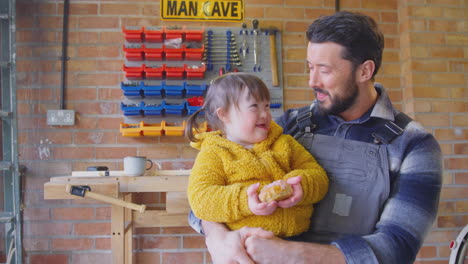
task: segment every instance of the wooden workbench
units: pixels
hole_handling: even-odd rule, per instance
[[[66,186],[70,184],[75,185],[86,185],[90,186],[92,192],[101,194],[119,199],[128,202],[132,202],[133,193],[142,192],[161,192],[166,193],[166,210],[147,210],[142,213],[116,205],[111,205],[111,243],[113,263],[118,264],[134,264],[132,239],[134,227],[171,227],[188,226],[187,216],[190,209],[187,198],[186,193],[189,171],[186,170],[158,171],[158,176],[120,177],[77,177],[73,176],[57,177],[52,177],[44,186],[44,199],[87,199],[78,196],[72,195],[66,192]]]

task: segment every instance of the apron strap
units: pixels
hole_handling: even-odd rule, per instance
[[[385,144],[389,144],[397,137],[403,133],[405,128],[412,120],[409,116],[401,112],[395,116],[394,122],[390,121],[385,122],[383,126],[379,127],[375,133],[371,133],[374,138],[374,143],[378,144],[381,143]]]
[[[385,144],[389,144],[397,137],[403,133],[406,127],[412,120],[409,116],[402,112],[399,112],[395,117],[395,121],[387,121],[381,126],[377,128],[376,132],[371,134],[374,139],[374,143],[378,144],[381,143]],[[298,109],[298,113],[296,117],[296,122],[299,129],[298,133],[309,133],[317,126],[312,121],[313,114],[310,106],[306,106]]]
[[[296,117],[296,121],[297,125],[299,128],[299,133],[301,132],[310,133],[313,128],[315,128],[316,125],[312,123],[312,117],[313,115],[310,106],[306,106],[298,109],[298,113]]]

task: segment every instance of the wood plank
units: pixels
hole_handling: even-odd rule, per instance
[[[127,176],[124,171],[72,171],[72,177],[116,177]]]
[[[75,184],[88,185],[96,183],[107,183],[118,182],[119,184],[120,192],[182,192],[186,191],[188,184],[188,175],[180,176],[173,175],[171,176],[149,176],[127,177],[72,177],[68,176],[64,177],[53,177],[50,179],[50,183],[71,183]]]
[[[125,209],[124,212],[124,222],[129,224],[124,227],[124,235],[125,255],[125,259],[124,263],[127,264],[132,264],[134,263],[133,252],[133,221],[132,216],[133,216],[130,209]],[[132,202],[133,200],[133,195],[132,193],[128,193],[124,195],[124,200],[127,202]]]
[[[192,170],[157,170],[156,172],[156,176],[189,176],[191,171]]]
[[[116,198],[119,192],[119,182],[105,182],[107,183],[100,182],[85,184],[82,182],[73,182],[59,183],[49,182],[44,184],[44,199],[83,199],[85,198],[73,195],[66,192],[66,188],[67,184],[80,185],[86,185],[90,186],[92,192],[93,192]]]
[[[125,237],[124,235],[125,231],[125,227],[124,214],[125,208],[115,205],[111,205],[111,245],[113,261],[112,263],[121,264],[125,264]],[[123,197],[120,194],[119,198]]]
[[[186,215],[190,211],[190,207],[186,192],[167,192],[166,195],[166,209],[167,213],[172,214],[181,214],[185,213]]]
[[[132,212],[133,214],[134,227],[177,227],[188,226],[188,213],[182,214],[169,214],[163,210],[148,210],[142,213],[135,211]]]
[[[185,192],[187,188],[188,184],[188,176],[147,176],[149,177],[142,176],[144,177],[124,177],[120,179],[120,191],[123,192]]]

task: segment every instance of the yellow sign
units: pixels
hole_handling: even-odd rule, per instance
[[[161,0],[160,4],[161,10],[161,20],[196,20],[205,21],[207,20],[212,21],[239,22],[243,21],[243,17],[244,9],[243,0]]]

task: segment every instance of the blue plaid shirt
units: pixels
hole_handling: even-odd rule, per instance
[[[442,165],[440,147],[432,135],[425,131],[419,123],[413,121],[407,125],[405,131],[387,146],[389,160],[391,192],[389,198],[386,202],[380,218],[373,233],[363,236],[348,235],[331,242],[342,251],[348,264],[379,263],[400,264],[413,262],[436,216],[441,186]],[[317,126],[313,132],[335,137],[372,143],[374,139],[371,135],[382,122],[393,121],[395,116],[398,112],[392,105],[385,91],[381,85],[375,84],[376,89],[380,95],[375,105],[359,119],[351,121],[345,121],[339,117],[331,115],[321,116],[314,107],[314,102],[311,106],[314,122]],[[296,123],[297,108],[286,111],[276,122],[284,128],[284,133],[294,135],[300,131]],[[190,213],[189,220],[192,227],[199,232],[202,232],[200,220]]]

